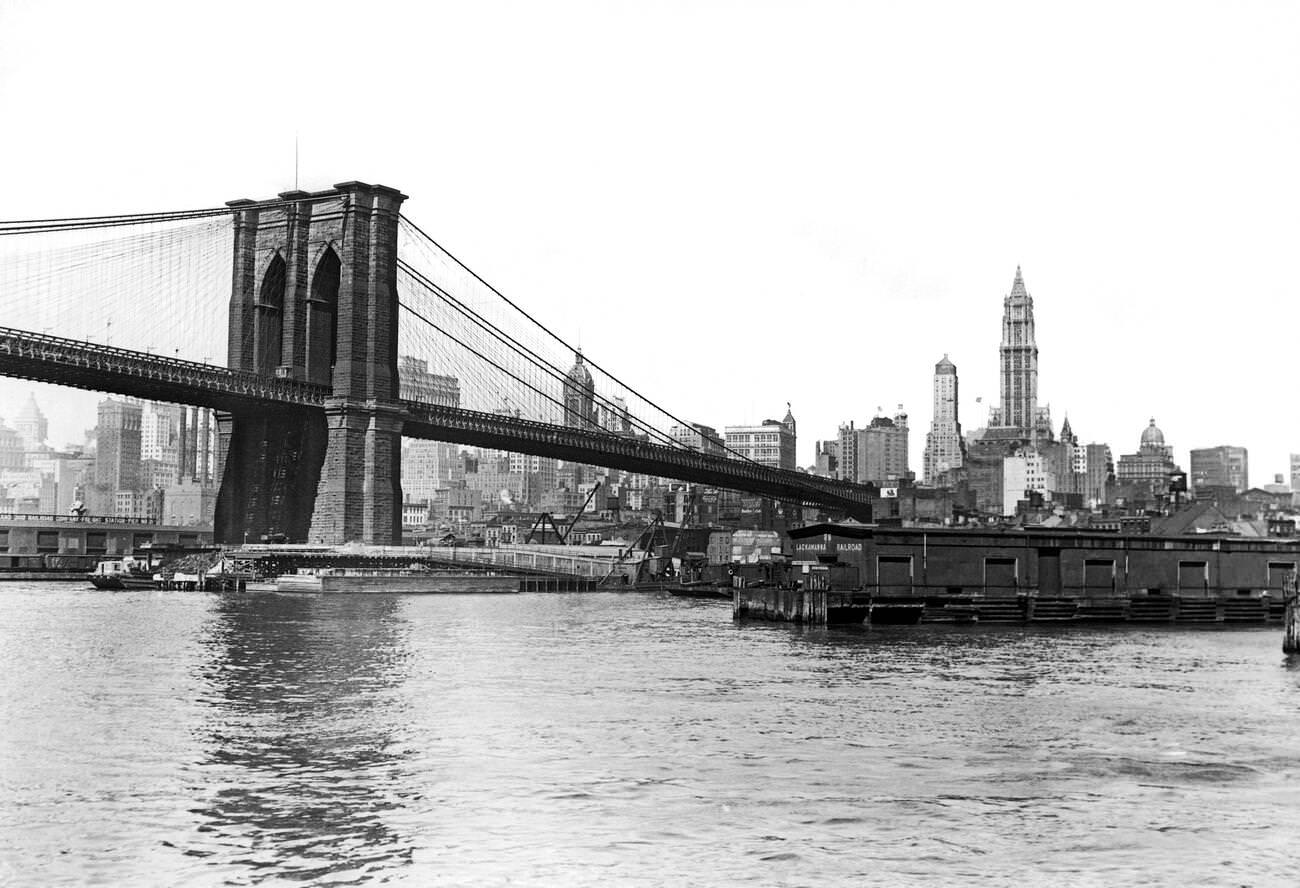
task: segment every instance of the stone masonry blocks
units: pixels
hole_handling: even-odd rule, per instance
[[[221,436],[230,445],[218,508],[227,535],[243,536],[240,522],[290,529],[293,536],[326,543],[392,543],[400,526],[400,411],[397,400],[396,266],[398,215],[405,196],[394,189],[348,181],[323,192],[283,192],[278,203],[230,202],[235,212],[235,250],[229,328],[229,358],[231,369],[253,369],[253,319],[258,293],[271,262],[278,253],[286,263],[280,374],[330,385],[331,391],[321,432],[325,449],[319,461],[293,458],[299,451],[316,453],[310,442],[297,441],[291,449],[277,423],[254,417],[232,417]],[[314,281],[322,258],[332,248],[339,260],[334,366],[327,379],[311,366],[308,335]],[[310,499],[310,530],[304,530],[304,516],[288,514],[291,509],[301,510]],[[314,488],[314,499],[303,491]]]

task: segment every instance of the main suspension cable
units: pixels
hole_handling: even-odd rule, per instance
[[[105,214],[92,216],[0,221],[0,236],[32,232],[53,232],[150,224],[236,214],[243,211],[281,207],[305,202],[312,203],[336,199],[339,195],[330,194],[292,199],[278,198],[230,206],[211,207],[187,210],[162,211],[131,214]]]
[[[476,280],[521,315],[570,351],[575,351],[574,347],[535,318],[469,267],[405,215],[401,213],[400,218],[414,230]],[[603,373],[610,379],[670,419],[687,428],[693,428],[692,424],[682,419],[643,394],[594,361],[588,360],[591,366]],[[736,458],[759,465],[762,463],[727,446],[724,440],[708,439]]]

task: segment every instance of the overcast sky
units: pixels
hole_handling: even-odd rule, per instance
[[[311,190],[354,178],[398,187],[410,196],[405,212],[495,285],[648,395],[690,419],[719,427],[781,417],[789,400],[799,423],[799,462],[810,464],[815,440],[902,403],[912,418],[912,468],[920,474],[934,363],[947,353],[959,368],[963,426],[977,428],[996,399],[1001,304],[1019,264],[1035,303],[1040,353],[1039,397],[1083,439],[1131,453],[1152,416],[1186,468],[1188,448],[1228,443],[1249,447],[1252,483],[1268,483],[1300,446],[1296,391],[1300,218],[1300,3],[1022,3],[599,2],[585,3],[55,3],[0,0],[3,219],[208,207],[236,197],[267,198],[294,185],[294,137],[300,140],[300,185]],[[94,422],[84,395],[0,382],[0,416],[10,418],[35,388],[60,445]]]

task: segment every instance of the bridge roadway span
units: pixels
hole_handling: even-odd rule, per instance
[[[790,502],[812,503],[869,519],[870,487],[663,445],[593,429],[579,429],[496,414],[402,400],[405,413],[403,436],[545,456],[732,489]],[[324,409],[329,387],[226,369],[221,367],[15,329],[0,327],[0,374],[77,388],[209,408],[232,413],[289,404],[304,409]]]

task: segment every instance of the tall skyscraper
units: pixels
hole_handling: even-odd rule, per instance
[[[943,476],[964,464],[965,448],[958,416],[958,379],[956,366],[945,355],[935,366],[933,386],[933,417],[930,431],[927,435],[923,461],[923,478],[925,483],[931,485],[948,483]]]
[[[180,405],[146,401],[142,406],[141,431],[141,487],[165,489],[170,486],[190,480],[190,476],[181,477],[180,455],[182,451],[189,452],[188,446],[182,446],[179,430],[186,425],[181,418],[189,408]]]
[[[908,467],[908,431],[907,416],[901,406],[893,419],[880,415],[874,417],[866,428],[859,430],[857,482],[891,486],[910,477]]]
[[[1020,267],[1018,265],[1011,292],[1005,297],[1000,350],[1000,403],[997,426],[1018,429],[1026,439],[1032,437],[1038,416],[1037,401],[1038,354],[1035,338],[1035,327],[1032,298],[1025,288]]]
[[[1110,492],[1115,480],[1113,456],[1109,445],[1102,443],[1090,443],[1084,448],[1086,456],[1086,478],[1083,490],[1085,504],[1094,508],[1109,502]]]
[[[857,477],[858,453],[858,441],[857,430],[853,421],[846,424],[841,424],[838,429],[837,466],[835,477],[841,480],[856,481]]]
[[[106,399],[98,404],[98,415],[95,482],[111,490],[136,490],[139,486],[142,407],[138,404],[112,399]]]
[[[94,482],[88,490],[88,506],[91,514],[135,516],[138,497],[141,491],[141,427],[142,409],[139,403],[107,398],[98,404]]]

